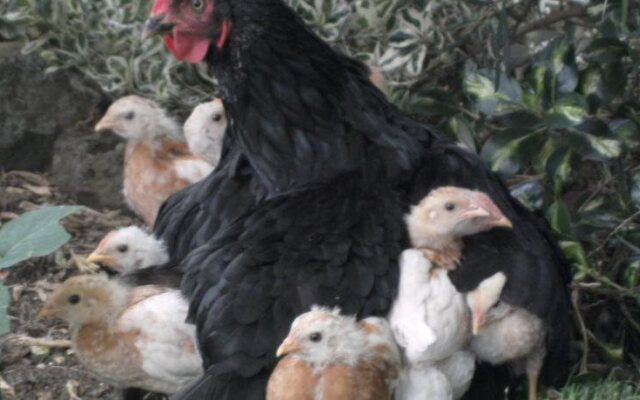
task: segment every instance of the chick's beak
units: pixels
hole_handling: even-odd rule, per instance
[[[474,310],[472,314],[472,333],[474,336],[478,334],[481,329],[484,325],[485,321],[485,316],[484,312],[478,310]]]
[[[510,220],[504,216],[502,212],[486,194],[475,192],[470,200],[469,205],[470,209],[463,213],[463,218],[475,218],[477,217],[490,218],[490,226],[499,227],[512,228],[512,224]]]
[[[112,124],[109,118],[102,118],[96,125],[94,129],[96,133],[97,132],[104,132],[109,130],[112,128]]]
[[[53,306],[48,303],[45,303],[45,304],[39,312],[36,317],[39,320],[57,316],[59,314],[60,310]]]
[[[279,347],[276,352],[276,356],[279,357],[298,351],[300,348],[298,343],[296,339],[289,337],[287,337]]]
[[[141,35],[141,39],[145,40],[151,37],[170,32],[173,30],[174,24],[170,23],[166,21],[166,14],[162,13],[157,15],[151,16],[145,23],[142,30]]]
[[[101,264],[99,263],[109,266],[115,266],[117,263],[115,259],[111,256],[104,254],[101,253],[97,251],[96,250],[87,257],[87,261],[94,264]]]

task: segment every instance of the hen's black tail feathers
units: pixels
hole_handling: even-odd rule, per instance
[[[237,400],[264,400],[266,395],[266,384],[269,377],[269,372],[263,371],[251,378],[243,377],[235,373],[218,374],[207,372],[195,382],[171,396],[169,400],[196,399]]]

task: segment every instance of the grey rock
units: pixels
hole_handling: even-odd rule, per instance
[[[80,204],[99,209],[103,207],[112,208],[117,208],[128,211],[122,193],[122,184],[124,149],[125,143],[114,134],[92,132],[95,121],[82,127],[65,131],[58,139],[55,144],[51,173],[52,180],[64,194],[70,197]]]
[[[104,101],[104,97],[98,89],[90,87],[80,75],[71,71],[60,71],[47,75],[43,73],[47,64],[35,54],[25,55],[21,53],[22,44],[14,42],[0,43],[0,169],[9,170],[17,169],[43,171],[51,164],[53,146],[56,139],[65,129],[92,118],[92,116]]]

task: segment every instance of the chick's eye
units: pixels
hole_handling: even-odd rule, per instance
[[[214,122],[218,122],[222,119],[222,115],[220,114],[214,114],[212,119],[213,119]]]
[[[75,304],[79,303],[80,299],[80,296],[76,294],[74,294],[68,297],[68,302],[71,304]]]
[[[448,211],[453,211],[455,209],[455,205],[452,203],[446,203],[445,205],[445,209]]]
[[[122,253],[127,252],[128,248],[128,246],[126,245],[120,245],[117,247],[117,251]]]
[[[135,116],[135,113],[132,111],[130,111],[123,114],[123,117],[128,120],[132,120]]]
[[[314,332],[309,335],[309,340],[311,340],[313,342],[318,342],[322,340],[322,334],[318,332]]]
[[[198,10],[198,11],[202,9],[204,5],[204,1],[202,0],[191,0],[191,6],[194,10]]]

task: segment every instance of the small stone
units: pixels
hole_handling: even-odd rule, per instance
[[[37,345],[34,345],[30,346],[31,355],[32,354],[36,356],[45,356],[49,354],[50,352],[50,348],[45,346]]]
[[[66,359],[65,357],[61,355],[57,355],[52,358],[54,364],[61,365],[66,361]]]

